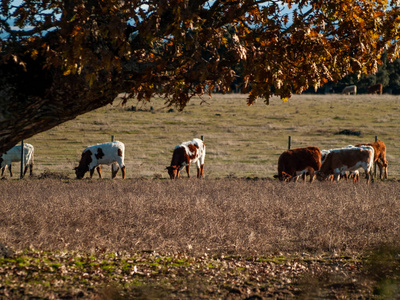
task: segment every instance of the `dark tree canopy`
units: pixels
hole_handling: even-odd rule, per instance
[[[387,52],[389,61],[395,59],[398,53],[398,39],[400,18],[398,1],[362,1],[358,0],[326,1],[196,0],[35,0],[17,1],[1,0],[0,12],[0,152],[7,150],[22,139],[51,128],[84,113],[113,102],[118,93],[127,92],[141,100],[148,100],[155,95],[165,96],[166,102],[183,109],[193,95],[208,93],[216,86],[226,92],[236,77],[235,70],[240,63],[245,89],[251,87],[247,103],[252,104],[259,96],[267,101],[274,94],[284,99],[290,97],[293,92],[300,93],[310,87],[318,88],[328,81],[337,81],[349,74],[367,74],[376,72],[383,52]]]

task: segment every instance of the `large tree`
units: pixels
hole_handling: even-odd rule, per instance
[[[22,139],[51,128],[84,113],[113,102],[118,93],[127,92],[141,100],[148,100],[156,94],[164,96],[167,103],[183,109],[193,95],[207,93],[216,87],[226,92],[237,75],[234,70],[240,64],[244,79],[244,89],[251,87],[248,100],[250,105],[260,96],[267,102],[274,93],[284,99],[311,87],[317,88],[329,81],[335,81],[350,73],[376,73],[382,51],[387,51],[390,61],[398,55],[397,42],[400,19],[398,1],[368,0],[317,1],[199,0],[2,0],[0,10],[0,152],[7,150]]]

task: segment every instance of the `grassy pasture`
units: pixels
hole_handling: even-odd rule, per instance
[[[246,106],[246,95],[234,94],[222,95],[216,94],[210,99],[206,97],[193,99],[183,112],[168,112],[169,108],[165,107],[163,99],[155,99],[148,103],[138,103],[134,100],[128,101],[127,107],[122,107],[118,101],[111,105],[86,114],[26,140],[35,146],[35,175],[46,171],[61,172],[70,178],[74,177],[73,167],[77,165],[81,152],[86,146],[110,141],[112,136],[126,144],[127,178],[168,178],[164,167],[169,165],[173,148],[180,142],[203,136],[207,147],[205,174],[206,178],[242,177],[270,177],[276,173],[278,156],[288,147],[288,136],[292,136],[292,148],[311,145],[326,149],[364,142],[373,142],[376,136],[386,143],[389,163],[389,176],[393,178],[400,175],[399,155],[400,101],[399,96],[359,95],[355,96],[337,95],[296,95],[286,103],[274,97],[267,106],[261,100],[253,106]],[[355,136],[337,135],[336,133],[345,129],[361,131],[361,137]],[[136,106],[136,111],[130,111],[132,106]]]
[[[138,103],[134,100],[130,100],[126,107],[121,107],[118,102],[84,115],[26,140],[35,146],[35,175],[46,171],[60,172],[69,177],[74,178],[73,167],[77,165],[82,151],[86,146],[111,141],[111,134],[126,145],[127,178],[140,178],[167,177],[165,166],[169,165],[172,151],[175,145],[193,138],[203,136],[207,146],[206,165],[205,174],[207,178],[240,177],[269,177],[276,173],[278,156],[288,147],[288,136],[292,136],[292,148],[311,145],[326,149],[364,142],[373,142],[376,136],[386,143],[389,163],[389,175],[394,176],[400,175],[399,152],[397,145],[400,125],[399,115],[400,99],[396,96],[360,95],[356,96],[334,95],[296,95],[286,103],[277,98],[272,99],[270,105],[266,105],[260,100],[255,106],[246,106],[246,95],[232,94],[228,95],[215,95],[210,99],[194,99],[183,112],[168,112],[169,108],[165,107],[163,99],[155,99],[148,103]],[[345,129],[361,131],[361,137],[355,136],[337,135],[336,133]],[[137,108],[135,112],[130,110],[133,105]]]

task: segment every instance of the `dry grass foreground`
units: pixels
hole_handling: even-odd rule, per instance
[[[165,252],[252,254],[279,251],[336,251],[343,250],[360,251],[383,243],[399,241],[400,225],[398,218],[400,210],[399,192],[400,182],[376,182],[369,186],[363,184],[318,182],[312,185],[299,183],[284,184],[268,180],[190,180],[182,179],[177,181],[163,180],[85,180],[81,181],[33,180],[1,182],[0,219],[0,241],[16,249],[25,249],[29,247],[51,250],[67,249],[72,250],[93,251],[104,248],[110,251],[127,251],[150,250]]]
[[[151,299],[158,298],[221,298],[242,299],[314,297],[344,298],[363,298],[399,296],[400,263],[397,251],[384,251],[381,259],[370,258],[369,250],[383,245],[398,246],[400,232],[398,219],[400,205],[398,193],[400,182],[376,182],[371,185],[346,183],[286,184],[269,180],[159,180],[47,180],[2,181],[0,207],[0,241],[16,251],[16,257],[0,259],[0,297],[13,298],[80,298],[126,299],[131,298]]]

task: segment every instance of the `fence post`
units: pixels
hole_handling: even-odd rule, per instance
[[[111,178],[112,178],[114,170],[114,164],[111,164]],[[114,142],[114,135],[111,135],[111,142]]]
[[[23,172],[24,168],[24,142],[22,139],[21,144],[21,159],[20,174],[20,178],[21,180],[24,176]]]
[[[377,170],[376,165],[377,165],[375,161],[374,163],[374,178],[376,179],[377,174]],[[379,137],[375,136],[375,142],[379,139],[377,138]]]
[[[203,135],[202,137],[201,135],[201,140],[204,141]]]
[[[292,149],[291,148],[291,136],[288,136],[288,150]]]

